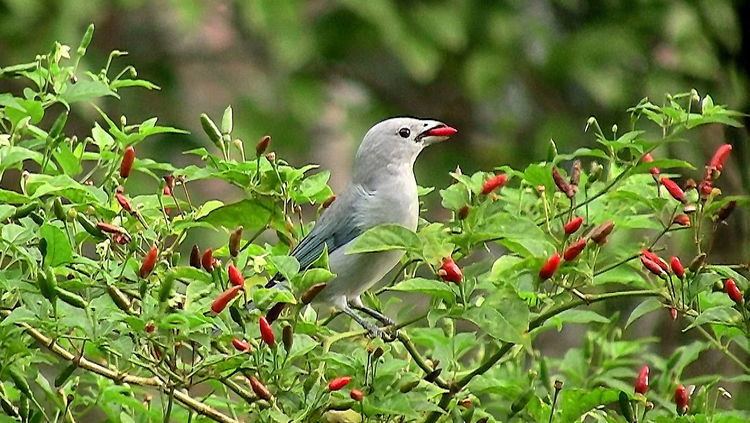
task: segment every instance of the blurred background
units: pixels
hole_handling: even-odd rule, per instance
[[[438,1],[434,0],[282,0],[229,1],[213,0],[147,1],[135,0],[0,0],[0,66],[33,60],[36,53],[46,53],[56,39],[75,48],[89,22],[97,27],[84,67],[98,71],[112,49],[128,51],[130,56],[116,60],[114,70],[133,63],[142,78],[155,82],[162,91],[124,90],[125,101],[111,101],[106,108],[110,114],[140,120],[158,115],[161,123],[189,129],[194,135],[159,145],[160,152],[170,148],[176,156],[190,144],[206,145],[197,116],[204,111],[218,120],[227,104],[234,106],[237,135],[250,142],[267,133],[274,136],[274,148],[293,163],[314,162],[333,170],[331,185],[338,192],[347,180],[352,157],[362,135],[375,122],[397,114],[440,119],[460,129],[456,142],[428,150],[417,169],[421,184],[443,186],[450,182],[446,170],[459,165],[468,172],[509,163],[516,168],[545,158],[549,139],[554,139],[562,152],[593,143],[593,137],[583,132],[587,117],[596,115],[604,129],[616,123],[628,129],[626,108],[647,96],[660,105],[665,94],[697,89],[700,95],[710,93],[717,102],[745,112],[749,111],[750,39],[746,17],[750,15],[749,2],[722,0],[649,1],[517,0],[495,1],[469,0]],[[724,135],[713,134],[700,143],[676,147],[682,157],[702,162]],[[726,135],[740,149],[734,158],[744,157],[743,132]],[[730,177],[737,188],[747,179],[745,171]]]
[[[716,102],[746,113],[750,110],[748,86],[750,74],[750,2],[725,0],[622,1],[546,0],[421,0],[259,0],[253,1],[169,0],[0,0],[0,66],[32,61],[37,53],[46,53],[56,39],[75,48],[88,23],[97,27],[84,67],[100,70],[112,49],[128,51],[128,57],[117,59],[115,70],[132,63],[141,77],[158,84],[162,91],[126,90],[123,101],[107,101],[102,105],[111,116],[127,115],[132,122],[158,116],[162,124],[188,129],[193,135],[167,137],[143,144],[144,154],[184,164],[187,159],[181,151],[210,144],[200,128],[198,116],[204,111],[218,121],[226,105],[234,106],[235,134],[251,144],[265,134],[273,135],[273,149],[296,166],[310,161],[332,170],[331,187],[338,193],[348,180],[352,157],[363,134],[372,124],[389,116],[406,115],[436,118],[460,129],[455,141],[428,150],[416,166],[421,185],[443,187],[452,182],[447,172],[460,165],[466,174],[507,164],[517,168],[546,158],[550,138],[563,153],[594,144],[593,134],[583,132],[588,116],[596,116],[605,132],[615,123],[623,130],[630,128],[626,109],[645,97],[660,105],[666,94],[696,90],[702,96],[709,92]],[[657,153],[703,164],[719,143],[730,142],[736,147],[721,183],[726,194],[746,194],[749,180],[745,129],[703,128],[695,135],[694,142],[670,145]],[[729,229],[723,229],[719,258],[747,263],[747,213]],[[685,343],[677,322],[668,321],[665,316],[645,322],[641,334],[664,332],[663,353]],[[580,331],[566,338],[554,333],[545,345],[561,353],[567,345],[580,345]],[[78,107],[80,133],[86,134],[96,116],[94,108]],[[206,187],[205,197],[227,199],[226,186]],[[435,192],[427,198],[429,212],[440,216],[439,198]],[[712,365],[723,357],[712,353],[703,362]],[[19,89],[13,82],[0,81],[0,89]]]

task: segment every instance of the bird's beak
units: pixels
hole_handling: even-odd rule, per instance
[[[433,141],[443,141],[447,139],[458,132],[458,130],[454,128],[441,123],[419,134],[419,138],[422,139],[430,137],[434,137],[438,139]]]

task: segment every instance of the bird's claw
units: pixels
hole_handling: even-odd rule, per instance
[[[368,323],[365,327],[367,334],[370,338],[378,338],[383,340],[387,342],[391,342],[395,340],[397,336],[391,331],[368,322]]]

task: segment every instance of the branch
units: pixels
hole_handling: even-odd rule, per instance
[[[61,358],[75,364],[79,367],[119,383],[125,383],[142,386],[151,386],[164,390],[171,389],[156,377],[147,378],[128,374],[117,370],[107,365],[102,365],[72,353],[36,329],[25,323],[15,323],[39,343]],[[174,398],[185,406],[202,415],[222,423],[238,423],[238,421],[203,403],[191,397],[185,389],[178,390],[173,391]],[[11,312],[7,310],[1,310],[0,315],[7,317]]]
[[[645,296],[662,296],[661,290],[633,290],[631,291],[626,291],[607,293],[596,295],[585,295],[583,299],[578,299],[554,308],[546,312],[541,314],[529,323],[528,333],[541,326],[549,319],[563,312],[577,307],[583,305],[589,305],[601,301],[618,298]],[[452,389],[448,392],[443,394],[439,403],[439,407],[446,410],[453,396],[469,383],[474,377],[483,374],[491,368],[501,359],[506,355],[515,344],[504,342],[500,349],[488,358],[474,370],[453,384]],[[434,411],[425,418],[425,423],[435,423],[442,413],[438,411]]]

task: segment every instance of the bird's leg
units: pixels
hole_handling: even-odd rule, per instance
[[[370,336],[374,338],[376,337],[381,338],[385,337],[383,330],[374,324],[366,320],[356,313],[347,303],[345,306],[341,307],[341,311],[349,316],[354,320],[367,331]]]
[[[365,307],[360,298],[361,297],[355,297],[349,301],[350,306],[355,309],[360,311],[372,317],[387,326],[395,325],[395,323],[392,319],[385,315],[374,309],[369,308]]]

